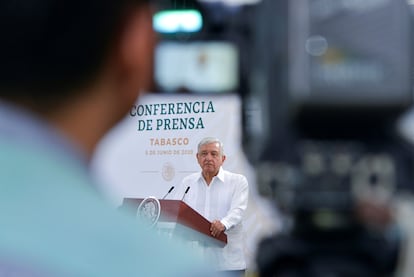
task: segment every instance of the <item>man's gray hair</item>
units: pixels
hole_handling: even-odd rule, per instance
[[[224,155],[224,149],[223,144],[218,138],[212,137],[204,137],[199,143],[197,148],[197,152],[199,152],[201,147],[202,146],[208,144],[214,143],[218,143],[219,145],[219,150],[221,155]]]

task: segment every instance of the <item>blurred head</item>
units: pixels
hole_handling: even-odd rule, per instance
[[[197,160],[201,168],[204,175],[213,176],[217,174],[219,170],[226,158],[224,154],[222,142],[216,138],[208,137],[201,140],[198,145]]]
[[[88,89],[103,71],[104,66],[110,62],[116,67],[119,65],[124,66],[116,72],[128,74],[128,67],[134,67],[136,76],[134,81],[135,87],[130,86],[131,90],[146,90],[151,78],[152,54],[152,44],[150,35],[151,21],[150,9],[145,0],[0,0],[0,35],[2,39],[0,45],[0,98],[16,103],[23,104],[41,112],[48,112],[69,104],[69,100],[78,97]]]

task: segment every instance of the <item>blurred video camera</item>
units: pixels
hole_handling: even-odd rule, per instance
[[[412,104],[412,21],[410,7],[405,0],[295,0],[277,1],[267,0],[259,5],[253,40],[255,44],[249,92],[244,96],[244,149],[256,169],[258,189],[262,195],[274,199],[278,207],[287,217],[285,231],[262,242],[258,249],[257,263],[260,276],[389,276],[395,269],[398,257],[398,239],[390,240],[386,231],[369,229],[356,215],[356,205],[364,199],[387,201],[393,197],[396,190],[412,190],[413,147],[400,137],[397,130],[397,120]]]

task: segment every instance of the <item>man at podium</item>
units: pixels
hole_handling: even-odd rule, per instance
[[[203,254],[212,264],[217,270],[224,271],[230,276],[243,276],[246,268],[246,263],[244,255],[244,247],[242,219],[248,203],[248,183],[245,176],[224,170],[222,166],[226,158],[224,154],[222,142],[218,138],[208,137],[201,140],[198,145],[196,157],[201,169],[201,172],[194,173],[184,178],[181,183],[175,191],[174,198],[182,200],[212,223],[210,228],[211,236],[217,238],[223,231],[227,236],[228,242],[226,246],[222,248],[208,245],[203,245],[201,250]]]

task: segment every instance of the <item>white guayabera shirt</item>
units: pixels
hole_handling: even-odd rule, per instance
[[[244,255],[244,245],[242,221],[248,202],[248,184],[247,179],[243,175],[230,172],[220,168],[218,175],[214,177],[209,187],[200,172],[192,174],[184,178],[180,185],[176,189],[173,197],[176,199],[182,199],[186,189],[190,187],[183,201],[210,221],[219,220],[225,225],[228,242],[224,248],[204,246],[201,250],[206,258],[212,259],[211,262],[218,270],[238,270],[246,268],[246,263]]]

